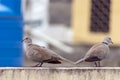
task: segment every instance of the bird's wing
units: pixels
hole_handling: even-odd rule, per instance
[[[40,48],[44,51],[46,52],[44,53],[47,53],[54,58],[61,61],[66,61],[72,64],[73,64],[75,63],[65,58],[53,51],[47,48],[42,48],[44,47]]]
[[[109,47],[103,44],[97,44],[95,45],[89,49],[84,58],[81,59],[75,62],[75,64],[76,64],[80,63],[84,61],[88,58],[91,57],[95,57],[95,56],[101,59],[105,58],[109,51]]]
[[[103,54],[104,54],[103,50],[99,50],[93,49],[92,51],[88,51],[90,52],[86,54],[85,57],[75,62],[75,64],[77,64],[83,62],[87,59],[91,58],[92,57],[97,57],[101,59],[105,57],[104,56]]]
[[[48,52],[47,54],[45,50],[41,49],[41,47],[35,44],[33,44],[30,46],[29,47],[26,54],[30,59],[37,61],[41,61],[49,59],[51,59],[51,55],[48,54]]]
[[[97,57],[102,59],[103,58],[107,56],[105,55],[107,55],[109,51],[109,47],[107,45],[103,44],[98,44],[96,45],[95,45],[91,48],[90,49],[86,54],[85,57],[87,58],[93,56],[97,56]]]
[[[61,56],[55,52],[47,48],[40,46],[34,44],[32,47],[33,50],[36,54],[34,54],[35,57],[40,58],[44,59],[45,60],[53,58],[60,61],[66,61],[72,64],[75,64],[73,62]],[[36,51],[37,52],[35,52],[35,51]],[[39,57],[39,56],[40,56],[41,57]]]

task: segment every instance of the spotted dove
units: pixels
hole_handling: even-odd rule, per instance
[[[84,58],[81,59],[75,62],[75,64],[77,64],[83,62],[94,62],[96,67],[100,67],[101,65],[100,66],[100,61],[104,59],[108,56],[109,52],[109,44],[112,43],[113,43],[110,37],[105,37],[102,43],[96,44],[91,47],[88,51],[84,57]]]
[[[73,64],[73,62],[68,60],[68,59],[65,58],[59,55],[53,51],[49,49],[42,46],[36,45],[38,44],[34,44],[33,45],[32,40],[30,37],[26,37],[22,40],[26,43],[26,52],[25,52],[27,57],[33,61],[38,62],[38,64],[34,66],[39,67],[41,67],[43,64],[44,63],[59,64],[61,64],[62,61],[66,61],[72,64]]]

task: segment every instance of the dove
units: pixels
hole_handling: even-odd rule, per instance
[[[59,55],[55,52],[49,49],[42,46],[36,45],[38,44],[33,44],[32,41],[33,40],[29,37],[25,37],[23,40],[23,41],[26,45],[26,52],[25,50],[26,55],[29,59],[33,61],[37,62],[39,63],[34,66],[37,67],[42,67],[43,63],[59,64],[63,63],[62,62],[62,61],[66,61],[72,64],[73,64],[73,62]]]
[[[75,64],[77,64],[83,62],[94,62],[94,63],[96,67],[100,67],[101,65],[100,66],[100,61],[104,59],[108,56],[110,51],[109,52],[109,47],[110,43],[114,44],[113,43],[111,38],[107,36],[108,37],[105,37],[102,43],[96,44],[91,47],[83,58],[75,62]]]

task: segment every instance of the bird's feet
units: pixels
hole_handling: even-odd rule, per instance
[[[38,65],[40,65],[41,64],[37,64],[31,67],[42,67]]]
[[[31,67],[42,67],[43,63],[44,62],[41,62],[37,64]]]

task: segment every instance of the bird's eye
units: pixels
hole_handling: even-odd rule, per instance
[[[108,39],[111,40],[111,38]]]
[[[43,45],[42,48],[45,48]]]
[[[26,39],[28,39],[27,37]]]

